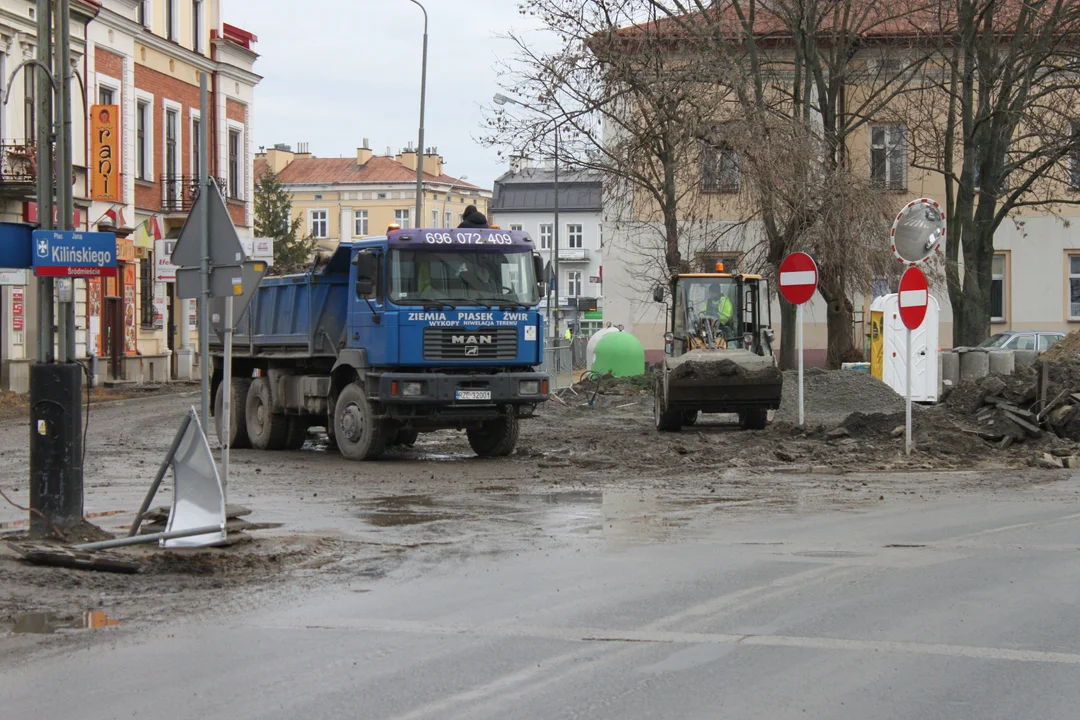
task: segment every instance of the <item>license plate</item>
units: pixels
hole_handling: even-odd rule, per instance
[[[457,400],[491,400],[491,390],[457,390],[455,396]]]

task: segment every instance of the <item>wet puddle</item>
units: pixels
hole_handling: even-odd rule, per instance
[[[12,632],[18,634],[54,634],[61,630],[75,630],[94,629],[119,625],[120,621],[109,617],[103,610],[89,610],[83,612],[81,618],[61,618],[54,613],[48,612],[35,612],[25,613],[17,617]]]

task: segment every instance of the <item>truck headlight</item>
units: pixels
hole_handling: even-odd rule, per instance
[[[540,395],[540,380],[526,380],[519,383],[519,393],[522,395]]]
[[[401,386],[402,390],[402,395],[407,397],[412,396],[419,396],[423,394],[423,382],[403,382]]]

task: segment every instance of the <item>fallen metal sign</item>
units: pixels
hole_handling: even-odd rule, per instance
[[[189,409],[190,420],[172,458],[172,464],[175,486],[173,502],[166,533],[171,534],[213,526],[219,528],[216,532],[160,540],[161,547],[169,548],[206,546],[224,540],[226,536],[225,497],[220,477],[207,440],[194,407]]]

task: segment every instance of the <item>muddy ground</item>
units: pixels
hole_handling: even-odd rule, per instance
[[[327,447],[325,434],[315,429],[302,451],[270,453],[234,450],[228,501],[251,508],[250,521],[271,526],[248,533],[249,540],[224,549],[167,552],[151,547],[121,551],[143,560],[143,571],[133,576],[29,566],[0,543],[0,660],[31,649],[42,651],[81,641],[85,633],[40,636],[8,634],[22,613],[41,611],[76,620],[85,609],[103,609],[126,630],[170,617],[211,610],[219,612],[285,601],[315,584],[341,583],[361,592],[390,573],[420,573],[428,563],[451,562],[464,553],[501,553],[557,542],[568,536],[660,541],[697,515],[793,512],[860,508],[889,502],[977,492],[988,494],[1067,479],[1071,473],[1027,468],[1029,451],[991,452],[986,443],[960,430],[943,436],[938,424],[916,436],[921,447],[910,458],[903,456],[903,439],[893,436],[895,416],[868,414],[840,433],[827,425],[803,430],[779,423],[762,432],[740,431],[729,416],[703,416],[697,425],[674,434],[657,434],[652,425],[652,397],[632,387],[611,387],[594,398],[584,387],[544,406],[523,428],[517,452],[506,459],[484,460],[473,457],[462,433],[443,432],[422,436],[414,448],[394,448],[381,462],[351,463]],[[182,416],[197,397],[176,395],[93,408],[88,439],[85,492],[87,517],[107,531],[121,534],[131,520]],[[26,419],[0,421],[0,487],[19,504],[27,503]],[[0,502],[0,542],[25,530],[25,514]],[[169,503],[167,482],[156,504]]]

